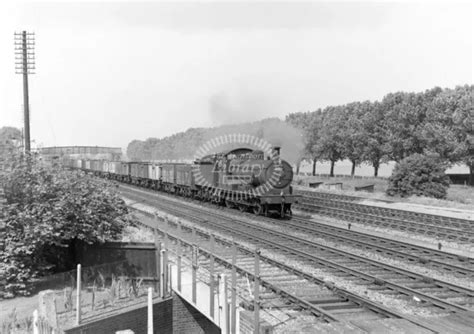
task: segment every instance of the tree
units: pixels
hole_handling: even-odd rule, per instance
[[[344,118],[343,122],[345,135],[343,139],[344,156],[350,160],[352,164],[351,172],[351,176],[355,176],[355,168],[362,162],[364,150],[367,146],[368,137],[364,131],[364,127],[363,118],[365,114],[370,113],[371,109],[371,104],[367,101],[361,103],[357,102],[351,103],[344,106]]]
[[[422,132],[426,142],[426,152],[438,154],[443,159],[452,163],[464,162],[470,169],[469,185],[473,185],[474,179],[474,115],[473,94],[474,86],[459,86],[454,89],[446,89],[434,98],[427,113],[426,121]]]
[[[296,161],[296,172],[297,176],[299,173],[301,161],[309,157],[313,162],[313,168],[312,175],[315,176],[316,166],[316,159],[312,151],[312,143],[315,143],[315,139],[312,136],[315,130],[317,134],[317,129],[316,125],[320,125],[313,119],[316,118],[318,113],[320,116],[321,110],[319,109],[314,112],[305,112],[291,113],[285,117],[285,122],[290,124],[296,128],[302,131],[301,137],[302,135],[303,146],[302,151],[299,157]]]
[[[2,127],[0,130],[0,164],[8,162],[10,156],[15,153],[19,152],[21,145],[21,141],[22,135],[20,130],[16,128],[12,127]]]
[[[402,92],[387,94],[381,101],[381,106],[384,111],[388,140],[387,142],[388,148],[387,152],[392,160],[399,161],[411,154],[418,153],[422,153],[424,144],[421,133],[421,129],[423,125],[426,111],[426,106],[424,102],[423,94],[408,93]]]
[[[331,162],[330,176],[334,177],[334,169],[335,163],[345,157],[344,139],[345,135],[344,112],[342,106],[336,107],[328,107],[324,109],[322,120],[322,126],[320,132],[320,137],[317,144],[321,159],[328,160]]]
[[[133,161],[138,161],[143,159],[145,154],[144,155],[145,147],[145,143],[142,141],[136,140],[134,140],[128,144],[127,149],[127,157]]]
[[[0,264],[7,275],[7,291],[12,292],[28,293],[26,283],[36,277],[60,270],[69,270],[66,255],[77,240],[90,243],[116,239],[121,233],[127,213],[125,204],[108,183],[99,183],[96,179],[81,172],[66,171],[59,166],[48,166],[35,155],[21,155],[14,158],[14,169],[5,176],[4,187],[7,204],[2,210],[6,226],[5,248],[0,254]]]
[[[397,163],[389,179],[389,185],[386,192],[390,196],[398,195],[405,197],[412,195],[440,198],[446,198],[448,188],[450,183],[449,178],[445,173],[446,165],[437,157],[414,154]]]
[[[307,130],[310,126],[310,125],[313,120],[315,112],[316,113],[321,113],[321,109],[319,109],[314,112],[306,112],[290,113],[290,114],[286,116],[285,120],[288,124],[289,123],[295,127],[303,130]]]
[[[362,126],[363,128],[362,132],[364,136],[364,142],[365,146],[362,151],[360,160],[369,162],[374,168],[374,176],[377,177],[380,164],[387,158],[388,144],[387,127],[385,121],[385,113],[380,103],[376,102],[367,107],[370,109],[361,115]]]
[[[316,172],[316,164],[322,155],[320,143],[320,139],[322,126],[322,112],[320,108],[314,112],[307,118],[304,129],[304,138],[305,136],[304,145],[304,155],[312,159],[312,175],[315,176]]]

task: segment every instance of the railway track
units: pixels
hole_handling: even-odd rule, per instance
[[[300,217],[295,216],[290,220],[281,220],[262,217],[257,218],[282,228],[286,228],[290,227],[292,230],[304,233],[309,236],[320,238],[333,242],[339,243],[367,251],[371,251],[376,254],[386,256],[412,264],[418,264],[432,268],[446,274],[451,274],[468,279],[474,277],[474,258],[470,258],[412,244],[341,228],[321,223]],[[257,219],[253,214],[239,213],[245,215],[250,219]]]
[[[291,310],[314,316],[320,322],[325,323],[339,321],[346,321],[361,319],[367,320],[398,319],[403,319],[430,331],[436,332],[438,328],[429,323],[411,316],[396,312],[362,297],[356,295],[342,289],[335,288],[334,285],[265,255],[259,254],[259,273],[258,277],[263,290],[259,296],[258,305],[264,310],[274,311]],[[216,235],[205,229],[170,221],[159,227],[158,231],[167,239],[175,240],[175,244],[179,242],[187,247],[190,253],[193,245],[198,244],[201,257],[200,264],[205,270],[209,270],[211,256],[220,265],[212,270],[217,273],[229,276],[229,271],[233,265],[233,246],[238,251],[236,271],[241,275],[237,285],[245,289],[247,279],[255,280],[255,275],[251,269],[255,264],[255,251],[226,238]],[[252,303],[253,295],[245,294],[242,299],[247,303]],[[158,228],[154,219],[145,225],[151,228]],[[148,212],[140,211],[146,215],[152,217],[154,216]],[[170,225],[174,225],[174,230],[171,230]],[[210,246],[211,235],[213,242]],[[272,315],[280,319],[278,315]],[[217,244],[221,246],[216,249]]]
[[[233,226],[211,223],[207,220],[206,224],[219,230],[228,232],[254,242],[264,247],[281,251],[300,261],[326,269],[330,269],[334,275],[349,278],[359,284],[372,286],[371,289],[375,289],[388,294],[398,293],[409,297],[414,296],[445,311],[454,312],[463,311],[467,312],[471,310],[474,303],[474,291],[459,287],[448,283],[435,280],[404,270],[380,263],[330,247],[311,242],[301,238],[289,237],[281,233],[270,232],[267,228],[262,228],[249,224],[238,223]]]
[[[259,258],[260,278],[261,287],[265,289],[263,293],[266,303],[261,305],[269,308],[290,309],[302,309],[314,315],[324,322],[342,320],[341,316],[347,316],[351,313],[358,315],[362,313],[364,317],[377,318],[393,317],[394,315],[386,310],[370,303],[366,305],[357,296],[347,295],[338,295],[331,291],[324,282],[308,275],[306,281],[313,294],[310,298],[320,302],[311,303],[297,295],[296,289],[282,288],[289,282],[303,281],[300,277],[287,266],[260,254]],[[211,254],[220,267],[213,267],[216,273],[225,273],[229,274],[228,269],[232,268],[232,246],[238,251],[236,270],[240,277],[243,290],[247,290],[246,279],[256,280],[253,272],[255,251],[224,238],[212,235],[216,243],[211,246],[211,233],[201,228],[192,227],[181,224],[178,231],[178,224],[171,222],[175,227],[174,231],[162,225],[158,232],[167,238],[180,242],[188,248],[190,255],[193,244],[199,245],[199,252],[200,256],[199,265],[202,269],[209,270]],[[327,306],[320,307],[316,305],[331,300],[331,307]],[[154,228],[152,220],[148,226]],[[246,301],[250,300],[251,296],[247,295]],[[338,310],[333,312],[330,310]]]
[[[389,228],[407,232],[414,233],[445,240],[474,245],[474,222],[469,220],[428,214],[369,205],[354,202],[360,198],[336,194],[329,194],[320,192],[302,191],[297,191],[304,196],[294,208],[304,211],[315,213],[349,221],[379,227]]]
[[[373,252],[382,255],[391,257],[398,260],[402,260],[412,264],[417,263],[421,264],[445,273],[467,278],[474,278],[474,258],[467,257],[448,253],[429,248],[372,235],[341,228],[294,216],[291,221],[280,221],[272,219],[265,219],[266,222],[274,224],[281,227],[288,227],[295,231],[301,232],[311,236],[320,238],[345,245]]]
[[[262,247],[276,250],[293,258],[297,261],[309,264],[313,267],[323,269],[335,276],[339,276],[356,284],[366,286],[370,290],[374,290],[389,295],[402,295],[411,298],[416,297],[420,304],[435,311],[464,313],[471,311],[474,301],[474,291],[408,271],[397,268],[330,247],[275,231],[268,227],[262,227],[220,214],[187,206],[186,208],[178,208],[175,202],[167,200],[160,196],[160,201],[156,202],[150,199],[152,193],[139,190],[134,192],[129,188],[127,196],[132,196],[137,200],[174,213],[205,225],[205,226],[238,236],[245,240],[249,240]]]

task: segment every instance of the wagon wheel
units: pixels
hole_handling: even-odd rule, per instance
[[[238,207],[241,212],[246,212],[247,210],[247,206],[243,204],[240,204]]]
[[[234,206],[233,202],[229,201],[231,200],[226,199],[225,202],[226,207],[229,208],[233,208]]]
[[[260,203],[256,203],[256,204],[252,209],[254,214],[257,215],[261,215],[263,211],[263,208],[261,204]]]

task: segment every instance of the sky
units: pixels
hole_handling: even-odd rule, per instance
[[[13,32],[23,30],[34,31],[36,35],[36,73],[30,77],[31,136],[37,146],[90,145],[124,147],[133,139],[160,138],[193,127],[208,127],[275,117],[284,118],[286,114],[356,101],[381,99],[387,93],[398,91],[422,91],[436,86],[447,87],[473,83],[473,6],[472,2],[312,2],[87,2],[0,2],[0,126],[22,127],[22,77],[15,74]]]

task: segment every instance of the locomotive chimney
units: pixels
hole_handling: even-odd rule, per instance
[[[279,159],[280,155],[280,146],[273,146],[272,149],[272,155],[278,157]]]

